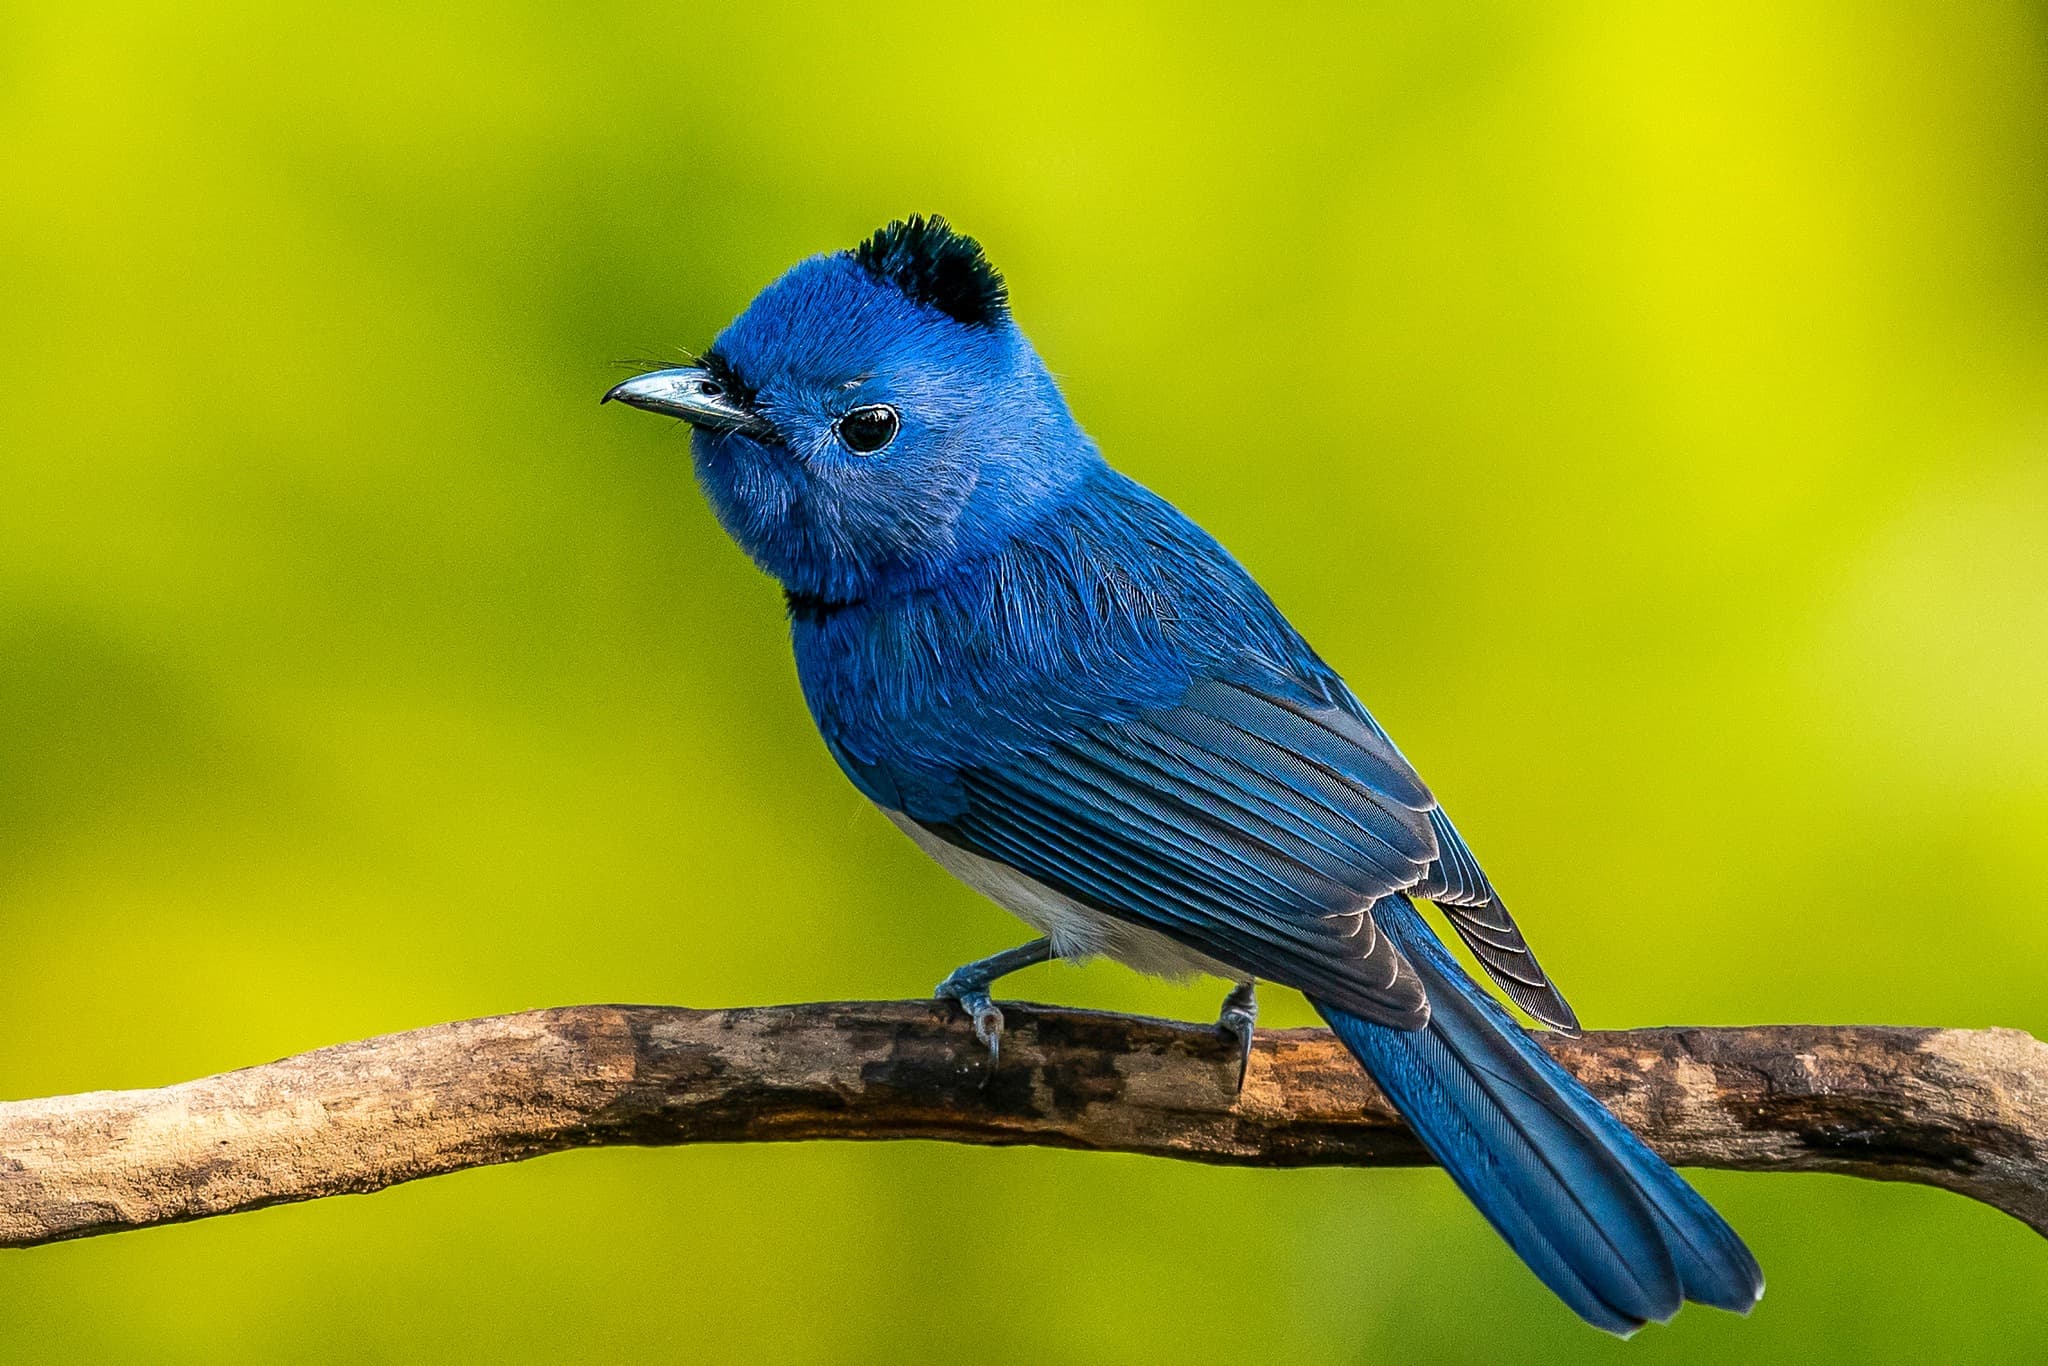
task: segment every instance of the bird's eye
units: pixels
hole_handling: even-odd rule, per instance
[[[899,418],[895,409],[887,405],[869,405],[853,409],[840,418],[837,428],[841,441],[855,454],[873,454],[888,446],[896,435],[899,427]]]

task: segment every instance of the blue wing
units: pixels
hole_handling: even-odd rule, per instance
[[[1430,794],[1385,739],[1338,707],[1210,679],[1192,685],[1177,706],[1149,711],[1128,721],[1072,731],[1057,741],[958,772],[950,813],[920,824],[973,853],[1001,861],[1099,911],[1165,934],[1204,955],[1384,1023],[1417,1028],[1428,1016],[1421,985],[1405,959],[1377,929],[1368,908],[1387,893],[1419,884],[1437,857]]]
[[[1100,486],[978,572],[884,604],[855,606],[821,622],[799,622],[793,636],[808,701],[834,757],[867,796],[963,849],[1008,865],[1098,911],[1162,933],[1227,966],[1301,989],[1363,1018],[1414,1027],[1427,1017],[1422,991],[1401,954],[1379,935],[1369,908],[1403,890],[1437,902],[1506,994],[1540,1020],[1567,1027],[1575,1023],[1455,829],[1390,739],[1242,570],[1195,526],[1145,491],[1105,470]]]
[[[1576,1028],[1576,1016],[1546,977],[1465,844],[1407,762],[1370,718],[1316,696],[1282,675],[1255,684],[1206,680],[1189,686],[1177,706],[1151,709],[1123,722],[1064,728],[1060,740],[1015,748],[936,778],[839,758],[867,793],[952,844],[1008,865],[1105,914],[1160,932],[1211,958],[1319,997],[1367,1019],[1414,1027],[1427,1017],[1421,989],[1402,956],[1380,936],[1368,908],[1390,892],[1411,891],[1436,901],[1503,991],[1535,1017],[1560,1028]]]

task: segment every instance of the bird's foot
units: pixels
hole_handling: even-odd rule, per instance
[[[1255,992],[1255,982],[1248,980],[1236,985],[1225,999],[1217,1021],[1217,1029],[1237,1044],[1239,1062],[1236,1089],[1241,1094],[1248,1071],[1258,1010]]]
[[[971,1019],[975,1037],[988,1049],[988,1065],[992,1071],[1000,1059],[1001,1039],[1005,1025],[1003,1013],[993,1002],[989,990],[990,978],[973,971],[975,964],[952,973],[935,988],[935,997],[956,1001]]]
[[[1042,963],[1053,956],[1050,938],[1041,938],[1030,943],[965,965],[955,970],[934,989],[936,998],[955,1000],[970,1016],[976,1037],[988,1050],[988,1072],[984,1072],[983,1083],[1000,1059],[1001,1039],[1005,1025],[1004,1016],[991,999],[989,988],[998,979],[1020,969]]]

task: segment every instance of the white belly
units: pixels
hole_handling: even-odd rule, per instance
[[[1052,939],[1056,956],[1076,961],[1102,955],[1149,974],[1180,980],[1200,972],[1236,982],[1248,976],[1186,947],[1163,934],[1118,920],[1084,905],[1002,863],[976,855],[940,839],[900,813],[884,811],[925,853],[961,880]]]

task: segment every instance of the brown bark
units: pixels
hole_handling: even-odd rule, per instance
[[[898,1001],[711,1010],[607,1006],[571,1007],[441,1025],[327,1049],[165,1088],[0,1103],[0,1246],[24,1246],[339,1194],[577,1147],[709,1142],[916,1138],[1109,1150],[1239,1165],[1408,1165],[1427,1161],[1412,1136],[1330,1034],[1320,1030],[1261,1031],[1243,1093],[1234,1096],[1235,1058],[1213,1029],[1143,1018],[1012,1005],[1001,1063],[991,1072],[954,1007]],[[2048,1235],[2048,1045],[2013,1030],[1779,1026],[1621,1031],[1543,1040],[1555,1055],[1675,1164],[1753,1171],[1822,1171],[1935,1185],[1987,1202]]]

